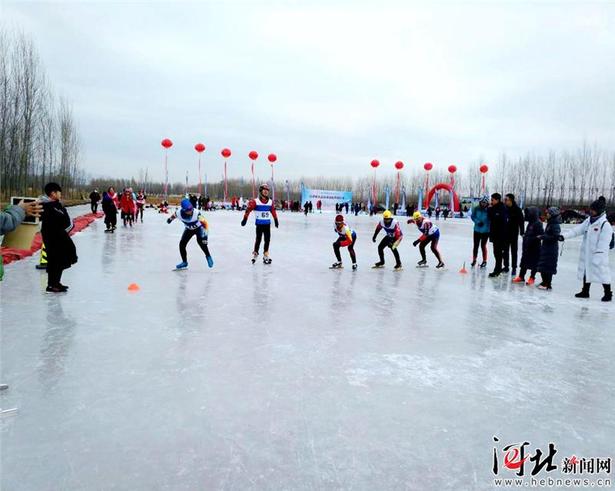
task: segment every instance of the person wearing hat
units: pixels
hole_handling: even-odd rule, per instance
[[[269,187],[265,182],[259,186],[259,198],[250,200],[241,222],[241,226],[245,226],[250,213],[254,210],[255,214],[256,236],[252,258],[252,264],[254,264],[259,254],[260,244],[264,236],[264,248],[263,263],[269,265],[272,261],[269,255],[269,249],[271,233],[271,222],[272,217],[276,228],[278,229],[279,223],[276,211],[273,202],[269,196]]]
[[[574,296],[580,298],[589,298],[591,283],[602,283],[604,291],[604,295],[601,300],[605,302],[611,301],[613,296],[611,286],[611,276],[609,264],[609,250],[613,235],[613,229],[606,216],[606,199],[602,196],[590,205],[590,216],[583,222],[572,229],[565,231],[562,235],[562,240],[583,235],[577,272],[578,279],[583,281],[582,290]]]
[[[397,249],[403,237],[401,227],[398,221],[394,219],[392,214],[389,210],[385,210],[382,219],[378,224],[373,235],[372,240],[375,244],[378,235],[381,230],[384,230],[386,235],[381,241],[378,246],[379,261],[374,264],[373,268],[383,268],[385,263],[384,254],[384,249],[388,247],[392,250],[396,263],[394,269],[399,272],[402,268],[402,265],[399,253]]]
[[[43,212],[41,216],[41,234],[47,255],[47,264],[48,284],[46,291],[50,293],[59,293],[66,292],[69,287],[61,283],[61,277],[64,270],[69,268],[78,261],[75,245],[69,235],[74,225],[66,209],[61,203],[62,189],[57,183],[51,182],[44,187],[45,196],[40,199],[43,207]]]
[[[489,203],[489,195],[485,195],[478,201],[480,202],[472,207],[471,218],[474,224],[473,235],[473,259],[471,264],[472,268],[476,265],[477,261],[479,246],[482,253],[482,263],[480,264],[480,268],[486,267],[488,255],[487,245],[489,238],[490,224],[488,211]]]
[[[179,243],[180,254],[182,261],[176,265],[176,270],[182,270],[188,267],[186,246],[193,236],[196,236],[197,243],[205,255],[208,266],[212,269],[214,262],[208,247],[208,222],[199,212],[194,210],[194,206],[188,198],[185,198],[181,201],[179,214],[175,211],[167,220],[168,225],[177,218],[183,223],[185,228]]]
[[[418,267],[427,267],[426,250],[427,245],[431,243],[431,251],[436,257],[438,261],[436,268],[443,268],[444,264],[437,246],[440,238],[440,232],[438,227],[434,225],[430,220],[422,216],[421,212],[416,211],[408,222],[409,223],[415,223],[422,235],[418,239],[413,242],[413,247],[419,245],[419,250],[421,255],[421,259],[417,264]]]
[[[504,252],[506,251],[507,237],[507,209],[503,203],[501,194],[494,192],[491,196],[490,205],[488,209],[488,213],[490,225],[489,234],[489,239],[493,245],[493,251],[495,262],[494,270],[489,275],[490,278],[498,277],[502,272],[507,273],[509,268],[503,267]]]
[[[559,254],[559,246],[558,241],[562,240],[561,237],[561,223],[562,221],[559,208],[555,207],[550,207],[547,211],[547,224],[545,228],[544,234],[540,235],[541,243],[540,251],[537,268],[541,274],[542,282],[538,285],[538,289],[547,290],[552,290],[552,279],[553,275],[557,274],[557,266]]]
[[[333,244],[334,253],[336,257],[337,261],[332,265],[330,269],[343,269],[340,247],[347,247],[352,261],[352,269],[357,271],[356,256],[354,249],[354,244],[356,243],[357,237],[356,232],[353,230],[346,224],[342,215],[338,214],[335,218],[335,231],[338,235],[337,239]]]

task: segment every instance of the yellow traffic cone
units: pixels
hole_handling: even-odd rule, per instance
[[[36,269],[46,269],[47,267],[47,255],[44,243],[43,242],[41,249],[40,259],[38,265],[36,265]]]

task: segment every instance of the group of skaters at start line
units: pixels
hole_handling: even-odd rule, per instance
[[[512,271],[514,284],[533,285],[538,271],[542,280],[537,288],[551,290],[553,277],[556,273],[560,241],[582,235],[577,275],[583,283],[582,290],[574,296],[581,298],[589,298],[591,283],[602,283],[604,290],[602,301],[612,301],[611,278],[609,263],[609,250],[614,248],[615,235],[606,215],[606,199],[602,196],[591,204],[589,217],[580,224],[562,233],[560,225],[562,221],[558,207],[551,207],[547,209],[546,224],[541,223],[538,208],[530,207],[521,212],[512,194],[507,194],[504,203],[499,193],[483,196],[473,208],[471,216],[474,226],[473,267],[477,265],[479,247],[482,253],[482,263],[478,266],[483,269],[487,263],[487,241],[492,242],[496,268],[488,276],[493,277]],[[47,253],[48,293],[63,293],[69,288],[61,283],[62,272],[77,262],[76,248],[69,234],[73,227],[73,223],[61,202],[62,190],[58,184],[52,182],[45,186],[45,195],[42,199],[41,232]],[[268,265],[272,262],[269,252],[272,222],[278,229],[279,221],[268,185],[261,184],[257,199],[250,200],[240,225],[245,226],[250,214],[254,212],[256,233],[251,262],[256,263],[263,242],[263,263]],[[188,199],[183,199],[180,208],[166,220],[170,225],[176,218],[185,226],[179,244],[181,261],[176,267],[177,271],[188,268],[186,246],[193,236],[205,255],[208,266],[213,267],[214,261],[208,247],[208,222]],[[385,264],[385,250],[390,248],[395,260],[394,271],[401,271],[402,265],[398,249],[403,237],[401,225],[387,209],[375,229],[371,240],[375,243],[380,232],[385,232],[377,247],[379,259],[372,268],[383,268]],[[419,247],[421,258],[416,267],[427,267],[426,250],[428,246],[438,261],[436,268],[444,268],[444,263],[438,248],[441,230],[417,210],[407,222],[415,224],[420,235],[412,244]],[[334,230],[337,236],[332,248],[336,259],[330,269],[343,268],[341,249],[348,248],[353,270],[357,269],[355,246],[358,234],[347,225],[342,215],[337,214],[334,223]],[[111,187],[103,200],[103,209],[110,200],[115,202],[115,191]],[[517,243],[522,235],[522,255],[517,276]],[[126,189],[123,194],[125,201],[134,200],[132,190]]]

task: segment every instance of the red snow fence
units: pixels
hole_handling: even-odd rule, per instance
[[[9,264],[15,261],[31,256],[41,249],[42,245],[42,238],[40,232],[37,232],[34,237],[30,249],[18,249],[6,247],[0,247],[0,253],[3,259],[3,264]],[[73,221],[74,226],[70,233],[71,236],[85,229],[93,222],[105,215],[101,212],[96,213],[90,213],[76,217]]]

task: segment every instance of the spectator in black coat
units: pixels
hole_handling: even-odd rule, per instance
[[[91,209],[92,213],[96,213],[97,211],[98,203],[101,199],[101,195],[99,193],[97,189],[95,189],[90,193],[89,198],[91,202]]]
[[[539,210],[535,207],[530,207],[525,210],[525,219],[528,223],[527,227],[523,235],[522,250],[522,256],[520,266],[520,274],[512,280],[515,283],[525,283],[525,274],[530,270],[530,277],[526,284],[530,286],[534,284],[540,254],[541,242],[540,238],[544,233],[544,229],[542,223],[539,218]]]
[[[518,262],[518,242],[519,236],[523,236],[524,232],[524,214],[516,202],[514,194],[510,193],[506,194],[504,202],[507,209],[507,221],[506,225],[507,231],[507,241],[503,258],[504,268],[507,271],[510,265],[512,276],[516,275],[516,271]],[[510,252],[510,263],[509,260],[509,250]]]
[[[507,239],[507,210],[505,206],[502,202],[502,196],[498,193],[491,194],[491,204],[488,210],[489,221],[490,225],[489,238],[493,245],[493,252],[495,260],[495,267],[488,277],[497,277],[503,272],[508,272],[508,269],[502,269],[502,264],[504,253],[506,249]]]
[[[552,286],[552,279],[553,275],[557,274],[557,269],[559,246],[558,241],[563,240],[561,233],[561,227],[560,225],[562,221],[559,209],[555,207],[550,207],[547,212],[547,224],[544,234],[540,237],[542,240],[538,265],[538,271],[541,273],[542,281],[538,288],[545,290],[551,290]]]
[[[45,187],[46,196],[41,199],[43,206],[41,233],[47,254],[48,265],[47,263],[48,285],[46,291],[54,293],[66,292],[68,287],[60,283],[63,270],[71,267],[78,260],[75,246],[69,234],[74,226],[65,207],[61,203],[61,187],[56,183],[48,183]]]

